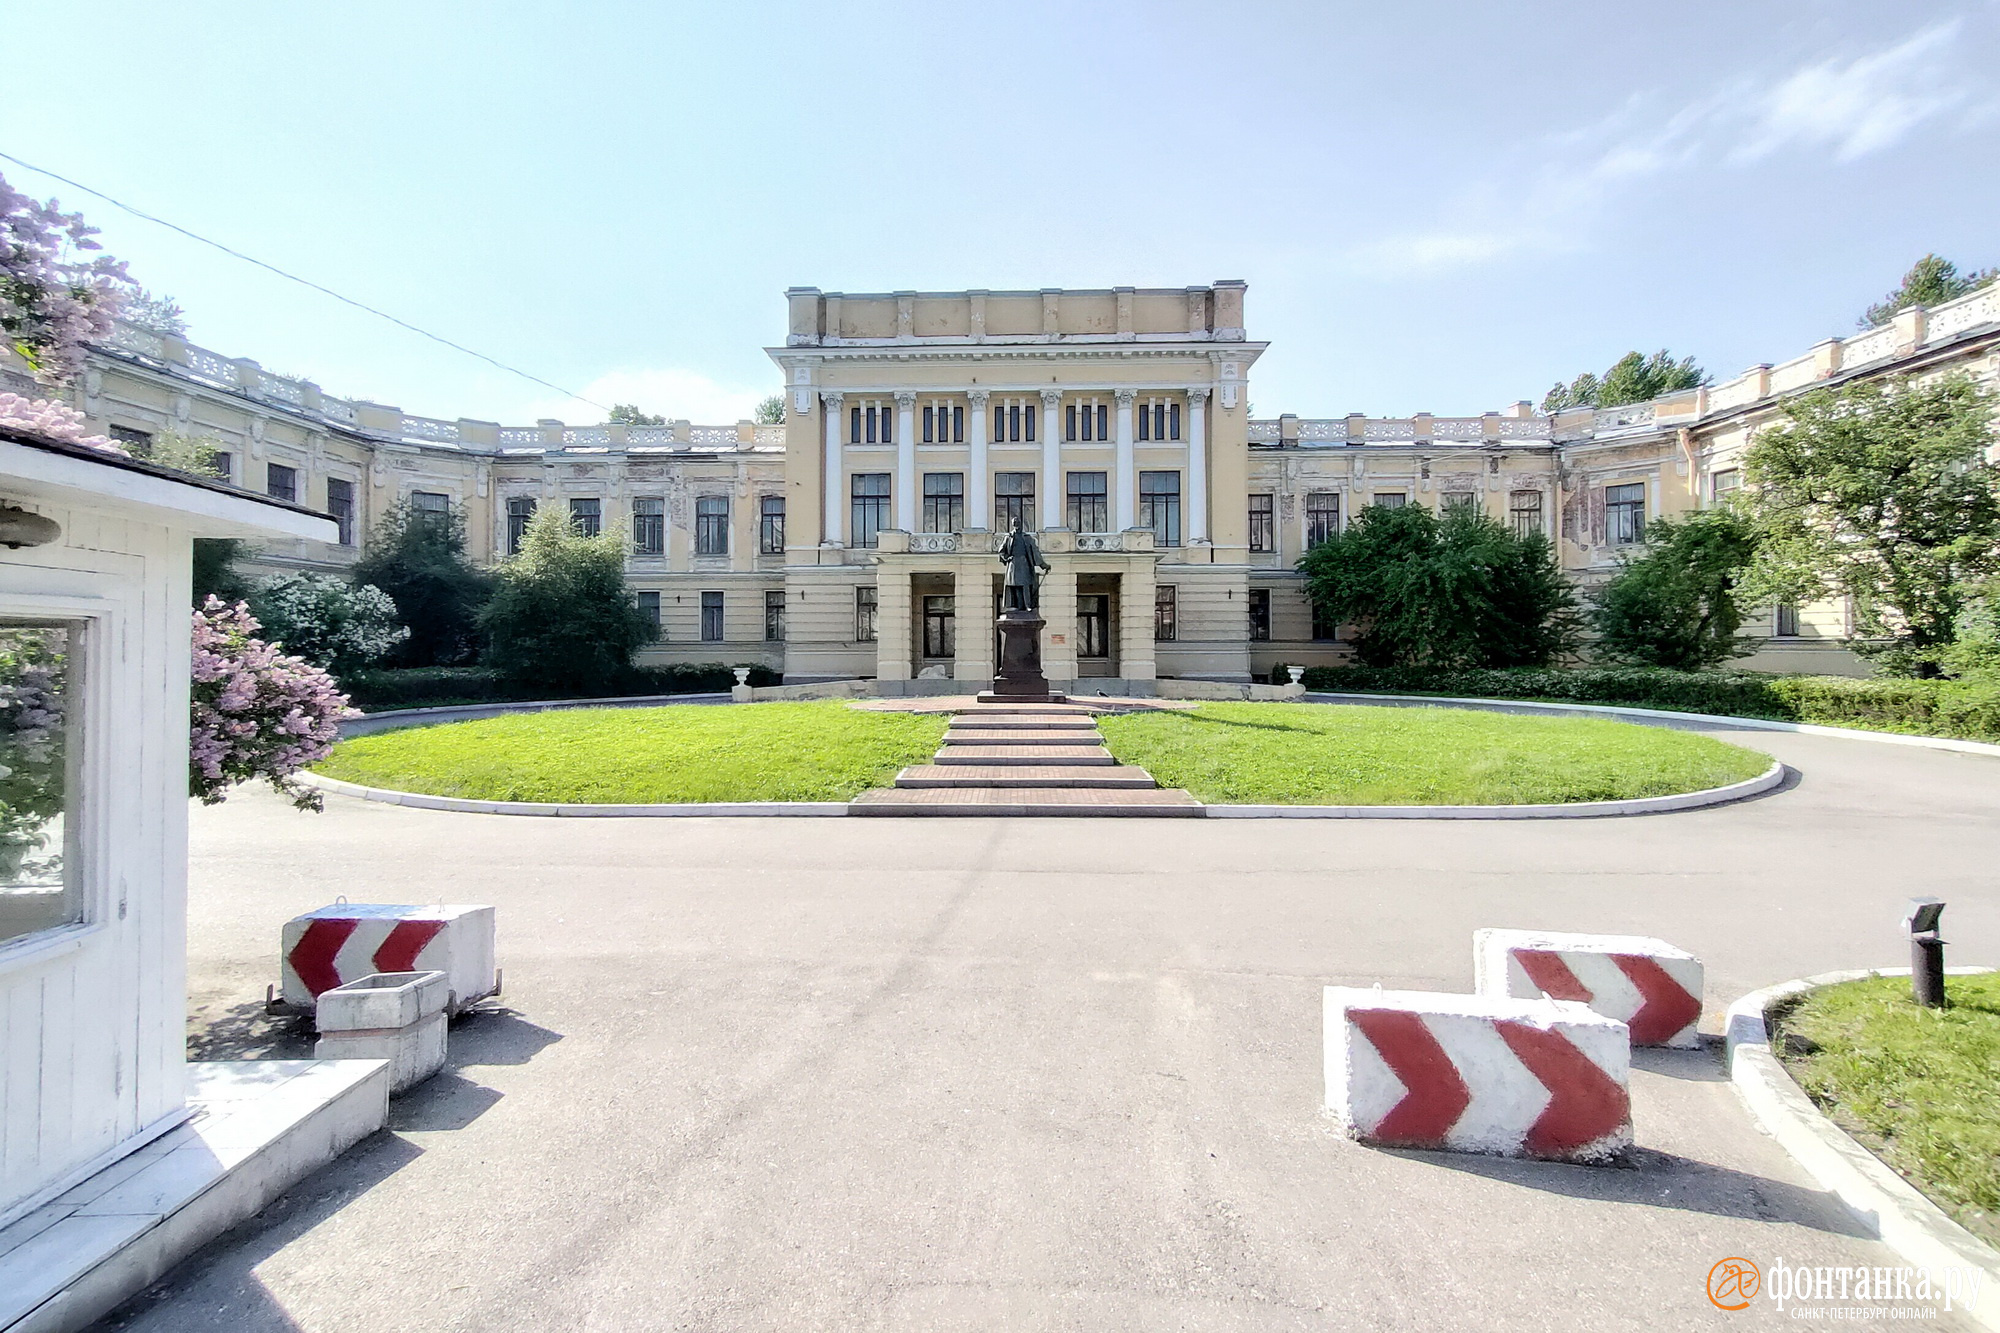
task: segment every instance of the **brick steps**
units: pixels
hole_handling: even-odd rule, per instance
[[[1095,731],[1047,731],[1037,730],[1003,731],[951,729],[946,732],[944,747],[971,746],[1099,747],[1103,738]]]
[[[1116,763],[1108,750],[1098,745],[1020,745],[948,744],[933,757],[936,765],[971,765],[1108,766]]]
[[[1202,818],[1205,807],[1185,791],[1177,789],[1003,788],[960,787],[875,789],[863,793],[848,806],[851,816],[1058,817],[1062,816]]]
[[[989,717],[960,714],[954,717],[951,723],[952,728],[961,730],[1006,731],[1034,730],[1096,732],[1096,721],[1090,716],[1021,714],[1002,717]]]
[[[1157,784],[1145,770],[1117,765],[1097,766],[1075,765],[950,765],[932,764],[904,768],[895,779],[897,788],[958,787],[1051,788],[1063,789],[1088,788],[1156,789]]]

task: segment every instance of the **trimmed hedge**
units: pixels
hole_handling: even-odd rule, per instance
[[[1688,672],[1657,668],[1621,667],[1440,670],[1422,668],[1318,667],[1304,673],[1308,690],[1359,693],[1399,693],[1611,704],[1687,712],[1743,716],[1986,741],[2000,741],[2000,680],[1992,677],[1945,680],[1768,675],[1741,671]]]
[[[611,697],[726,692],[736,683],[730,666],[675,664],[655,667],[633,667],[608,687],[579,695],[521,683],[491,669],[480,667],[433,667],[353,672],[341,678],[341,685],[350,695],[354,706],[369,711],[475,703],[527,701],[571,697]],[[754,664],[750,669],[750,684],[761,686],[781,683],[782,676],[766,667]]]

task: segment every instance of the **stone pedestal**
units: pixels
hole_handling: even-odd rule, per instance
[[[1008,609],[996,620],[1001,638],[1000,659],[991,694],[1002,699],[1026,699],[1047,700],[1051,692],[1041,664],[1040,639],[1045,621],[1033,610]]]

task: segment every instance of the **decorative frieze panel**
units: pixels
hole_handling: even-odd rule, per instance
[[[956,553],[960,548],[959,533],[913,533],[909,535],[909,549],[911,553],[932,554]]]

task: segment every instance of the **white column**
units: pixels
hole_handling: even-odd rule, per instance
[[[1133,389],[1116,389],[1115,394],[1115,460],[1112,484],[1114,499],[1113,530],[1122,532],[1133,527],[1136,521],[1136,480],[1134,446],[1133,406],[1136,393]]]
[[[971,529],[990,529],[992,525],[989,497],[990,477],[988,454],[989,435],[987,417],[988,390],[974,389],[967,392],[969,411],[970,475],[967,488],[967,526]]]
[[[1209,489],[1205,434],[1205,407],[1209,392],[1207,388],[1197,387],[1188,389],[1188,455],[1187,538],[1191,543],[1208,540],[1208,499]]]
[[[908,390],[895,392],[897,440],[896,502],[897,527],[906,532],[916,532],[917,520],[914,412],[916,393]]]
[[[825,508],[822,540],[824,545],[844,546],[843,463],[842,432],[846,427],[842,392],[821,393],[822,410],[825,422],[825,456],[823,461]]]
[[[1063,481],[1061,469],[1061,390],[1042,390],[1041,395],[1042,409],[1040,427],[1042,438],[1042,526],[1046,531],[1063,525]]]

